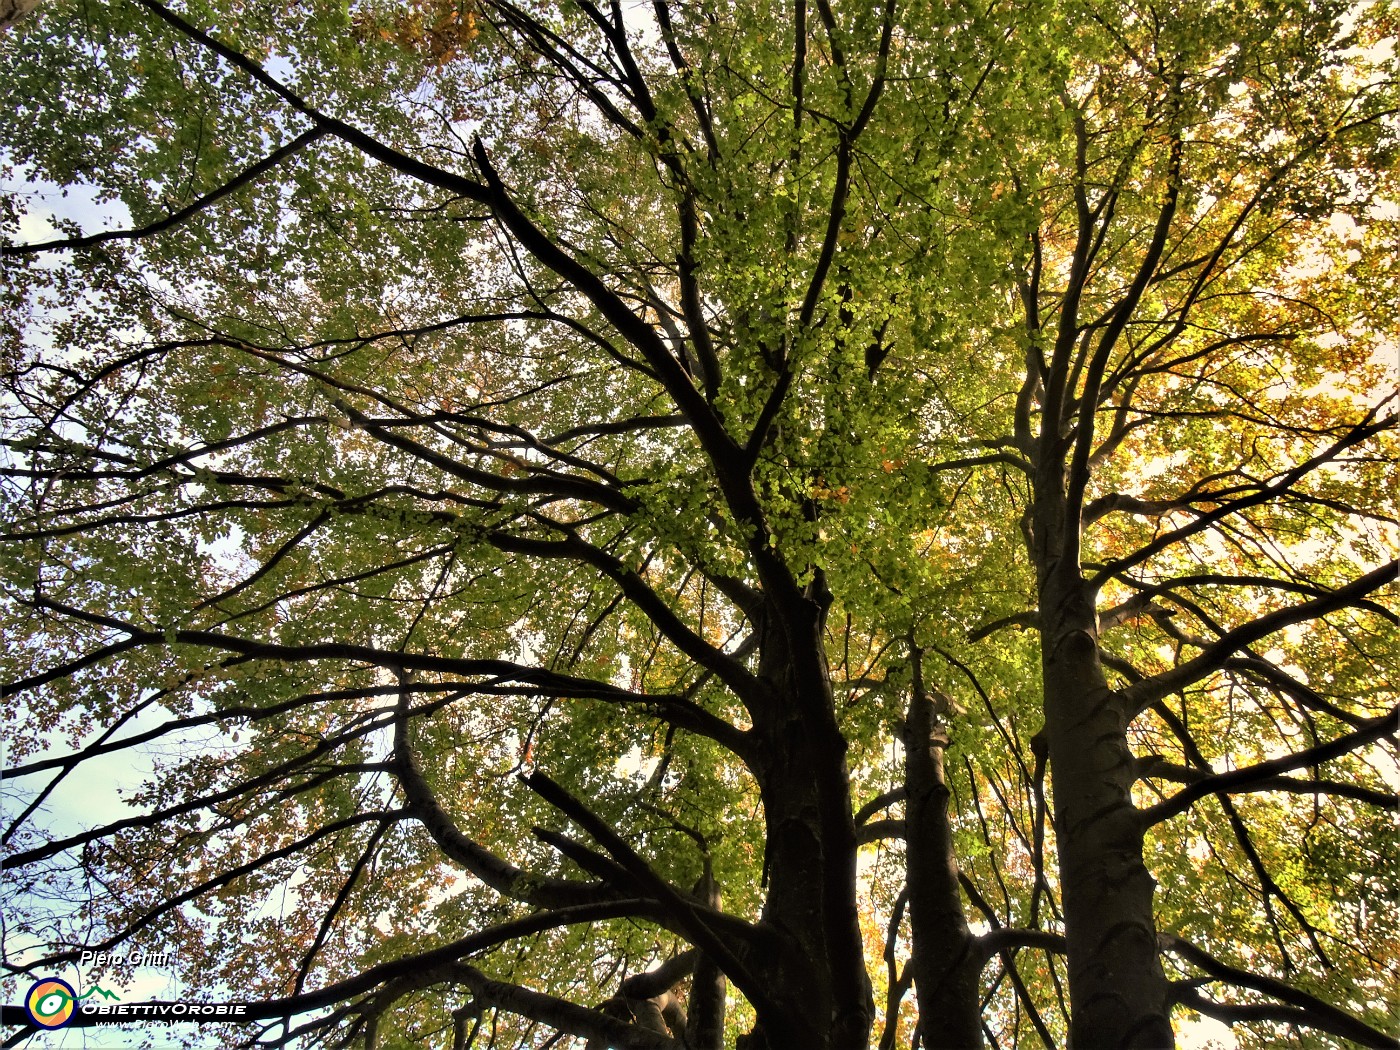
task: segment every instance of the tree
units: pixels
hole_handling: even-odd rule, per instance
[[[4,49],[9,177],[89,188],[121,223],[7,241],[6,512],[7,964],[15,974],[50,973],[88,947],[171,946],[191,986],[234,988],[265,1023],[228,1037],[268,1045],[548,1045],[787,1048],[1174,1045],[1172,1021],[1201,1013],[1234,1025],[1243,1045],[1394,1045],[1396,987],[1385,953],[1398,937],[1395,400],[1383,387],[1396,308],[1396,85],[1389,5],[1223,3],[870,6],[459,2],[277,7],[125,0],[102,9],[52,2],[12,32]],[[53,831],[44,804],[94,762],[146,753],[157,757],[128,818]],[[5,204],[12,232],[33,218],[19,194]]]

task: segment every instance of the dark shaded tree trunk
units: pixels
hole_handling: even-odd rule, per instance
[[[1168,1048],[1174,1045],[1168,1014],[1168,989],[1159,959],[1153,910],[1154,882],[1143,863],[1143,826],[1129,796],[1134,779],[1132,757],[1126,742],[1126,715],[1118,697],[1107,685],[1099,661],[1096,642],[1090,630],[1069,627],[1044,636],[1043,667],[1048,740],[1068,947],[1071,1008],[1071,1045],[1079,1050]]]
[[[727,980],[720,967],[709,956],[701,953],[692,975],[685,1039],[688,1050],[723,1050],[726,1007]],[[695,890],[695,895],[716,911],[722,907],[721,893],[710,869],[707,859],[705,872]]]
[[[767,1012],[760,1005],[758,1025],[742,1045],[747,1050],[859,1050],[867,1046],[874,1013],[873,996],[866,971],[857,903],[856,836],[844,742],[838,727],[822,639],[826,602],[808,595],[765,625],[759,676],[769,692],[768,701],[757,707],[753,731],[760,742],[755,770],[763,800],[768,835],[764,865],[767,888],[761,925],[773,935],[773,951],[757,966],[773,996]]]
[[[929,1050],[979,1050],[983,1045],[979,991],[981,960],[962,905],[948,804],[951,797],[944,772],[944,753],[949,740],[938,711],[939,700],[925,690],[918,652],[914,653],[914,682],[903,734],[906,772],[906,857],[912,939],[911,960],[922,1028],[922,1045]]]

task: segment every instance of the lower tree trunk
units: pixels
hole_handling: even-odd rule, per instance
[[[857,899],[856,836],[844,742],[837,723],[820,628],[825,608],[816,602],[802,602],[803,608],[788,611],[785,631],[770,630],[761,649],[760,674],[771,691],[772,702],[755,711],[754,730],[762,759],[754,769],[763,799],[766,836],[765,873],[768,885],[761,924],[773,934],[773,951],[758,965],[771,996],[768,1012],[760,1010],[757,1025],[744,1045],[750,1050],[865,1050],[874,1015],[873,996],[866,970]]]
[[[708,956],[702,954],[698,960],[692,975],[685,1039],[687,1050],[723,1050],[727,981],[722,971]],[[717,910],[723,905],[719,888],[713,877],[707,857],[705,872],[694,890],[695,895]]]
[[[1127,714],[1118,695],[1108,686],[1098,655],[1097,631],[1090,601],[1080,585],[1065,589],[1042,587],[1042,663],[1045,711],[1068,956],[1071,1015],[1070,1045],[1075,1050],[1161,1050],[1175,1046],[1169,1018],[1168,986],[1159,960],[1153,906],[1155,883],[1143,862],[1143,827],[1130,796],[1135,771],[1126,738]]]
[[[912,940],[912,966],[922,1028],[922,1045],[929,1050],[979,1050],[983,1046],[979,992],[980,958],[963,909],[948,808],[950,792],[945,779],[944,754],[948,739],[935,710],[935,700],[925,690],[916,655],[914,686],[904,729],[906,777],[906,857]]]
[[[762,786],[767,830],[767,854],[765,861],[768,884],[762,922],[773,934],[773,951],[763,960],[761,974],[778,1010],[776,1016],[760,1011],[757,1025],[743,1050],[862,1050],[867,1046],[873,1006],[868,980],[864,978],[863,950],[855,908],[854,825],[851,838],[850,931],[841,931],[840,917],[830,915],[830,879],[840,876],[839,844],[825,842],[813,782],[821,774],[790,734],[786,745],[775,740],[769,750]],[[842,973],[853,962],[860,967],[860,985],[852,989]],[[852,998],[866,1007],[853,1017],[850,1007]]]

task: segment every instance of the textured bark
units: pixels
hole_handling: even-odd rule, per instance
[[[1069,586],[1060,586],[1053,573],[1042,585],[1042,669],[1056,831],[1067,941],[1071,1011],[1070,1046],[1076,1050],[1152,1050],[1175,1046],[1169,1018],[1168,986],[1159,959],[1153,907],[1155,884],[1143,861],[1143,823],[1130,794],[1135,777],[1133,759],[1126,740],[1127,708],[1108,685],[1100,663],[1092,603],[1075,569]]]
[[[478,997],[501,1008],[615,1050],[683,1050],[682,1043],[665,1035],[582,1006],[516,985],[490,978],[464,963],[453,966],[454,976]]]
[[[690,949],[646,972],[632,975],[622,981],[617,995],[598,1008],[601,1012],[632,1024],[644,1031],[680,1039],[687,1026],[685,1012],[674,992],[675,986],[693,971],[699,956],[698,950]],[[585,1050],[606,1050],[610,1046],[603,1037],[588,1040]]]
[[[963,909],[948,808],[950,794],[944,771],[944,753],[949,739],[938,717],[937,702],[925,689],[916,654],[914,685],[904,728],[906,780],[906,857],[912,939],[911,961],[923,1033],[922,1045],[930,1050],[978,1050],[983,1046],[979,986],[982,955],[978,953]]]
[[[0,32],[7,30],[14,24],[31,13],[37,8],[39,0],[0,0]]]
[[[866,970],[859,922],[856,868],[857,839],[845,755],[846,746],[837,724],[821,634],[826,602],[805,596],[765,624],[759,675],[771,695],[756,711],[754,732],[760,743],[755,770],[763,801],[767,828],[766,895],[761,925],[773,935],[773,951],[760,961],[777,1009],[776,1016],[763,1017],[741,1046],[749,1050],[859,1050],[867,1046],[874,1013],[873,998]]]
[[[723,1050],[727,982],[722,970],[709,956],[701,954],[697,961],[692,975],[688,1017],[685,1033],[685,1041],[689,1050]],[[722,907],[721,894],[711,872],[707,870],[694,890],[693,894],[717,911]]]

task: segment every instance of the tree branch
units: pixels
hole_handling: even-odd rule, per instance
[[[1396,1039],[1376,1030],[1353,1016],[1309,994],[1276,979],[1232,967],[1185,940],[1168,932],[1157,936],[1162,949],[1177,955],[1203,970],[1212,978],[1273,997],[1289,1005],[1286,1009],[1262,1004],[1240,1005],[1219,1004],[1207,999],[1194,989],[1195,981],[1175,982],[1171,994],[1176,1002],[1229,1023],[1238,1020],[1275,1020],[1311,1027],[1358,1042],[1367,1047],[1391,1049],[1400,1046]]]
[[[1362,728],[1329,742],[1296,753],[1243,768],[1204,777],[1170,798],[1143,811],[1140,816],[1145,826],[1152,826],[1184,812],[1196,801],[1210,794],[1225,794],[1240,791],[1257,790],[1279,774],[1303,767],[1314,766],[1349,753],[1377,740],[1400,734],[1400,705],[1389,713],[1371,720]],[[1393,794],[1387,804],[1394,804]]]
[[[752,940],[752,930],[748,924],[724,915],[682,894],[657,874],[650,865],[614,830],[548,776],[536,770],[520,777],[528,787],[590,834],[628,874],[636,885],[652,896],[669,915],[672,924],[691,942],[719,965],[759,1010],[768,1003],[767,993],[715,927],[717,922],[731,933]]]
[[[486,849],[463,833],[438,801],[435,793],[422,774],[409,737],[407,717],[402,704],[395,719],[393,761],[397,778],[409,808],[448,858],[465,868],[493,890],[505,896],[541,907],[562,908],[597,903],[620,896],[620,891],[602,882],[583,883],[564,879],[544,878],[526,872]]]
[[[252,182],[304,148],[329,133],[328,127],[318,125],[299,135],[293,140],[249,167],[224,184],[178,211],[139,229],[131,230],[108,231],[78,238],[55,240],[37,243],[0,246],[0,255],[15,256],[50,251],[82,249],[113,240],[138,240],[177,226],[220,200]]]
[[[1358,600],[1396,579],[1400,561],[1392,561],[1364,575],[1346,586],[1314,599],[1267,614],[1225,633],[1209,648],[1197,656],[1171,669],[1133,684],[1122,691],[1121,696],[1131,718],[1135,717],[1157,700],[1182,689],[1221,669],[1236,653],[1260,639],[1289,626],[1318,618],[1326,614],[1355,604]]]

